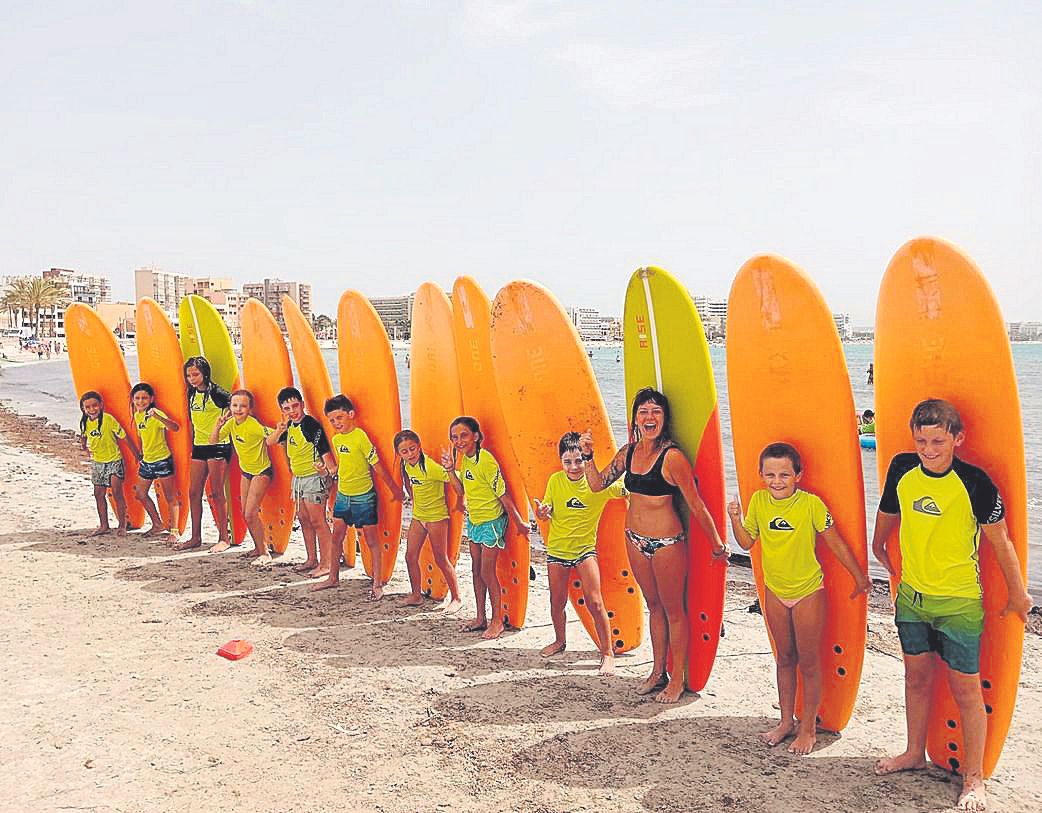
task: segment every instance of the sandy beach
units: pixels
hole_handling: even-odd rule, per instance
[[[747,611],[755,596],[747,569],[734,566],[725,615],[727,634],[707,690],[670,708],[632,693],[651,660],[648,644],[620,658],[620,676],[600,679],[594,649],[577,622],[569,624],[570,651],[547,662],[536,654],[550,636],[544,561],[536,558],[529,624],[491,643],[457,632],[457,619],[443,616],[433,604],[419,610],[365,602],[362,575],[352,571],[339,590],[314,594],[289,568],[304,555],[298,534],[285,557],[269,572],[244,565],[236,552],[171,556],[166,548],[140,537],[85,539],[96,522],[85,462],[71,436],[0,410],[0,556],[5,564],[0,651],[8,669],[8,690],[0,711],[7,766],[0,783],[0,809],[15,811],[97,810],[412,811],[640,811],[945,810],[954,804],[958,783],[940,770],[882,778],[871,775],[874,759],[904,745],[900,652],[882,588],[873,599],[867,658],[855,717],[842,736],[822,735],[817,750],[805,759],[762,747],[753,737],[775,715],[773,663],[762,617]],[[995,811],[1042,810],[1037,756],[1042,750],[1042,645],[1036,616],[1027,639],[1019,700],[1010,738],[989,787]],[[256,651],[240,662],[217,657],[218,645],[235,638],[249,639]],[[401,562],[389,592],[404,592],[407,582]]]

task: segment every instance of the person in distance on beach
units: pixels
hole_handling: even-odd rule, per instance
[[[366,432],[357,424],[355,407],[347,396],[341,394],[325,401],[324,410],[336,433],[331,440],[338,462],[338,490],[333,511],[334,525],[328,551],[322,557],[328,566],[328,578],[311,589],[316,590],[335,587],[339,584],[339,569],[342,547],[349,526],[360,529],[371,554],[372,584],[367,600],[378,601],[383,597],[382,548],[378,525],[378,498],[373,479],[374,474],[380,478],[391,492],[392,499],[400,501],[404,494],[388,472]],[[324,464],[320,461],[315,465],[325,474]]]
[[[224,486],[232,449],[230,444],[210,444],[210,437],[215,425],[230,403],[229,394],[211,379],[211,366],[203,356],[189,357],[184,366],[188,401],[193,431],[193,442],[190,484],[191,533],[190,538],[173,547],[177,552],[199,548],[202,543],[201,533],[203,508],[203,493],[208,483],[207,495],[218,528],[219,538],[212,550],[221,551],[230,548],[230,532]]]
[[[318,420],[306,414],[302,395],[295,387],[285,387],[276,395],[283,416],[266,442],[269,448],[280,444],[288,458],[292,475],[291,494],[296,503],[296,510],[305,544],[307,560],[294,569],[313,578],[328,575],[331,562],[323,562],[319,554],[330,549],[330,530],[325,514],[331,483],[328,473],[335,470],[336,464],[326,433]]]
[[[497,459],[488,451],[481,448],[484,437],[477,420],[468,416],[460,416],[451,423],[449,432],[452,449],[443,453],[442,464],[448,474],[450,484],[460,497],[465,497],[467,511],[466,532],[472,563],[472,575],[476,604],[476,616],[462,625],[462,631],[469,632],[483,631],[483,639],[494,639],[501,635],[505,627],[501,588],[496,569],[499,553],[505,547],[508,522],[513,521],[518,533],[527,538],[530,532],[529,525],[521,516],[509,495]],[[491,622],[487,620],[485,601],[486,595],[491,605]]]
[[[154,390],[151,385],[142,382],[135,385],[131,391],[131,403],[134,413],[133,420],[139,437],[142,454],[138,479],[134,486],[135,497],[141,503],[149,517],[151,525],[145,536],[160,534],[178,534],[181,505],[175,480],[174,460],[167,440],[167,431],[179,432],[179,425],[156,407]],[[158,480],[168,507],[170,526],[165,525],[149,492],[153,480]]]
[[[543,500],[534,500],[535,513],[539,519],[550,523],[546,545],[551,614],[555,635],[555,640],[540,651],[541,657],[550,657],[564,651],[566,647],[566,610],[569,580],[575,575],[581,584],[585,605],[595,622],[601,659],[600,675],[612,675],[615,667],[610,623],[602,597],[596,547],[596,537],[599,521],[608,501],[625,497],[623,483],[617,482],[597,493],[592,492],[586,479],[579,433],[567,432],[560,440],[558,446],[562,470],[552,474],[547,482]]]
[[[108,518],[107,493],[111,490],[118,525],[117,536],[125,536],[127,531],[127,508],[122,488],[125,475],[123,462],[118,441],[123,438],[136,458],[141,460],[141,453],[120,424],[111,414],[105,412],[101,395],[95,391],[88,391],[81,396],[80,444],[82,449],[89,451],[92,460],[91,475],[94,493],[100,524],[93,536],[105,535],[111,532]]]
[[[771,443],[760,453],[759,470],[764,487],[753,494],[744,521],[739,500],[728,503],[728,512],[736,542],[748,552],[759,539],[765,585],[764,616],[775,644],[776,672],[781,720],[776,727],[759,735],[762,741],[771,747],[796,734],[788,750],[798,756],[810,753],[816,741],[816,720],[822,692],[820,644],[828,607],[823,572],[814,549],[819,535],[853,578],[856,586],[849,599],[871,591],[871,582],[836,529],[830,512],[819,497],[797,488],[803,471],[799,452],[788,443]],[[803,679],[803,695],[798,727],[795,715],[797,666]]]
[[[932,684],[938,669],[947,681],[961,717],[964,747],[963,782],[958,802],[959,809],[981,811],[988,807],[982,769],[988,720],[980,677],[980,642],[985,622],[978,566],[980,535],[990,544],[1005,582],[1007,597],[1001,616],[1013,616],[1025,623],[1032,606],[1005,521],[1005,508],[998,490],[986,472],[959,459],[954,452],[966,441],[963,423],[957,408],[947,401],[929,398],[915,406],[909,423],[916,452],[898,454],[891,461],[881,495],[872,544],[873,553],[893,577],[897,573],[889,552],[891,534],[898,529],[901,569],[895,604],[895,621],[901,643],[905,668],[906,750],[899,755],[879,760],[874,768],[878,775],[926,769],[926,748]]]
[[[399,600],[401,606],[420,606],[423,602],[421,586],[420,555],[425,540],[429,540],[433,558],[448,587],[449,597],[444,607],[445,612],[451,614],[459,611],[462,605],[455,568],[448,555],[449,511],[447,496],[449,477],[444,467],[424,454],[419,436],[407,428],[396,434],[393,443],[401,462],[402,481],[411,498],[413,505],[412,519],[407,534],[406,564],[410,582],[410,593]],[[462,500],[455,510],[463,511]]]
[[[638,685],[637,694],[655,694],[655,701],[663,703],[676,703],[685,691],[689,628],[685,605],[688,551],[683,523],[674,505],[674,497],[682,497],[690,509],[692,522],[697,524],[710,540],[714,557],[726,560],[727,550],[698,492],[691,463],[671,439],[669,402],[665,395],[649,386],[637,392],[632,405],[630,424],[630,441],[618,451],[606,469],[598,471],[594,462],[594,440],[589,429],[580,438],[587,482],[594,493],[604,490],[625,474],[625,487],[630,496],[627,517],[627,551],[632,570],[648,605],[653,654],[652,673]],[[667,654],[672,651],[675,671],[670,676],[666,669]]]
[[[231,443],[238,457],[241,473],[240,497],[243,514],[254,545],[253,550],[246,553],[257,566],[269,565],[272,561],[265,537],[263,524],[260,514],[260,506],[273,478],[273,470],[266,440],[272,433],[271,429],[263,425],[252,416],[254,397],[248,390],[240,389],[230,393],[230,411],[221,416],[211,434],[210,440],[212,444]]]

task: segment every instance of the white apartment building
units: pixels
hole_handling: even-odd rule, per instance
[[[852,336],[851,317],[849,313],[832,313],[833,317],[839,337],[843,341],[849,340]]]
[[[148,267],[143,267],[135,270],[134,274],[135,286],[135,302],[143,298],[148,297],[156,301],[163,310],[172,316],[176,316],[177,309],[181,300],[190,290],[191,278],[185,275],[169,273],[156,268]]]

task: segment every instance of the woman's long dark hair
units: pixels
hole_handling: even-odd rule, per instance
[[[89,399],[95,399],[102,405],[97,418],[99,431],[104,417],[104,402],[101,395],[95,391],[87,391],[79,398],[79,406],[81,411],[80,428],[80,435],[85,434],[87,423],[90,419],[83,407],[84,402]]]
[[[453,420],[449,428],[451,433],[452,428],[457,425],[464,425],[471,431],[477,435],[475,461],[479,461],[483,437],[479,422],[474,418],[470,416],[461,416]]]
[[[672,442],[671,425],[671,410],[668,399],[664,394],[651,387],[644,387],[637,392],[632,402],[629,439],[632,444],[639,441],[641,437],[640,431],[636,421],[636,415],[639,407],[648,402],[654,403],[663,409],[663,425],[660,437],[660,446]]]

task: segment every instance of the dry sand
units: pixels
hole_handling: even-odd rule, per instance
[[[191,811],[661,811],[944,810],[953,804],[958,784],[941,771],[876,779],[870,770],[876,757],[904,746],[901,666],[891,619],[874,610],[861,693],[853,721],[841,737],[824,736],[812,757],[799,758],[760,746],[753,737],[774,717],[773,664],[761,616],[746,612],[754,592],[736,580],[727,600],[727,633],[708,689],[670,708],[633,695],[633,683],[648,669],[648,644],[620,659],[620,677],[599,678],[594,650],[577,622],[568,626],[574,651],[546,663],[536,653],[550,639],[544,564],[532,589],[529,626],[496,642],[478,642],[430,606],[418,611],[364,602],[364,581],[355,573],[338,590],[312,594],[284,563],[265,573],[243,564],[236,553],[178,555],[139,537],[84,540],[96,521],[85,464],[68,438],[0,411],[0,549],[4,579],[0,649],[9,680],[0,715],[5,768],[0,784],[0,810]],[[1013,732],[990,787],[995,810],[1042,810],[1038,757],[1042,750],[1042,640],[1030,634]],[[214,654],[220,644],[236,637],[253,641],[255,653],[232,663]],[[402,592],[407,584],[400,564],[390,592]],[[303,559],[299,537],[284,560]],[[747,580],[749,571],[735,567],[733,577]]]

